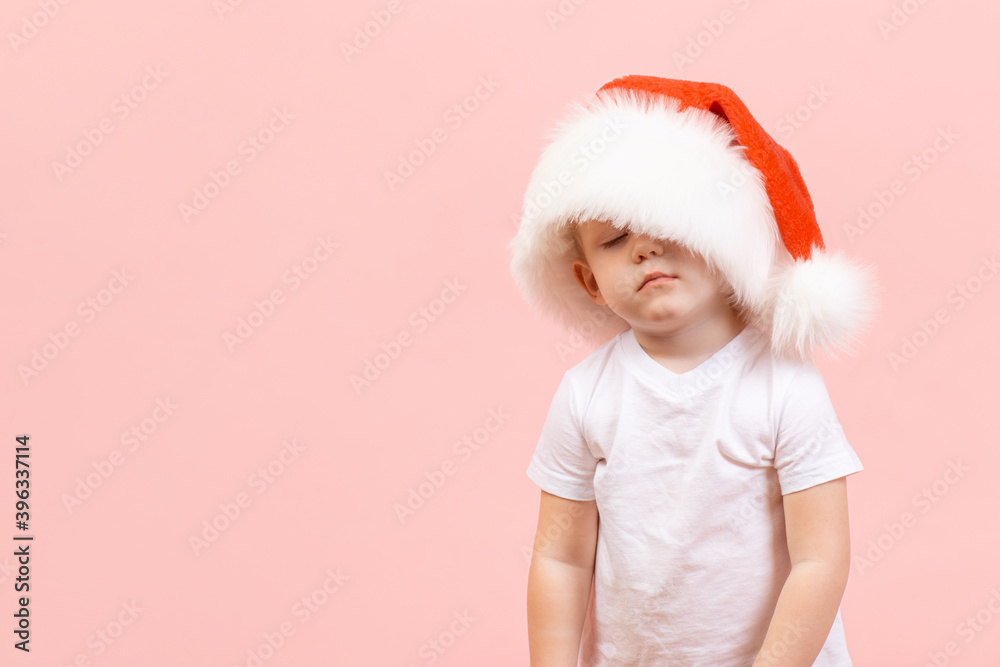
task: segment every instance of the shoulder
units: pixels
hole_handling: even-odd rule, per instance
[[[786,431],[805,430],[816,430],[825,424],[839,429],[839,421],[824,379],[816,365],[811,359],[800,362],[782,362],[779,367],[775,390],[774,413],[779,430]]]
[[[791,359],[774,354],[770,347],[770,339],[761,333],[755,340],[747,357],[747,363],[744,369],[745,374],[753,375],[767,383],[772,396],[780,400],[800,386],[813,386],[823,383],[823,378],[812,359],[801,360]]]
[[[593,383],[596,379],[600,377],[605,369],[614,362],[615,357],[620,349],[620,341],[625,332],[616,335],[598,347],[581,360],[566,371],[566,375],[570,380],[579,384]]]
[[[830,401],[822,375],[812,359],[800,360],[792,359],[774,354],[770,348],[770,341],[766,337],[760,339],[759,344],[753,345],[738,375],[740,401],[733,410],[741,414],[766,414],[773,434],[782,424],[794,419],[809,419],[810,415],[825,414],[830,408]]]
[[[815,363],[811,359],[799,362],[791,361],[781,361],[776,367],[776,383],[782,397],[786,400],[819,394],[826,394],[825,382],[821,373]]]
[[[618,355],[620,351],[620,339],[623,334],[617,334],[591,352],[583,359],[564,372],[558,392],[568,395],[567,400],[572,403],[577,414],[584,415],[587,411],[599,389],[613,392],[618,390],[614,387],[622,378],[621,364]]]

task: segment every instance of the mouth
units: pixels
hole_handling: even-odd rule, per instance
[[[666,284],[675,281],[678,277],[661,272],[653,272],[646,275],[639,289],[641,290],[647,287],[662,284]]]

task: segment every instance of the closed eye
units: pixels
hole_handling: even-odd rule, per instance
[[[606,243],[604,243],[602,247],[606,248],[610,247],[614,245],[620,240],[624,238],[629,234],[626,233]]]

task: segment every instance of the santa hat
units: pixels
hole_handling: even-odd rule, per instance
[[[593,218],[604,220],[623,230],[678,242],[700,255],[731,284],[734,304],[752,325],[769,335],[775,355],[802,360],[812,358],[814,345],[818,344],[834,359],[836,349],[851,353],[878,309],[874,268],[826,250],[807,189],[792,155],[770,137],[735,94],[725,85],[633,75],[607,82],[586,105],[573,100],[569,115],[558,123],[532,175],[525,197],[520,229],[510,244],[512,276],[527,300],[551,312],[596,345],[627,329],[629,325],[605,305],[597,305],[578,283],[570,265],[577,254],[571,233],[574,225]]]

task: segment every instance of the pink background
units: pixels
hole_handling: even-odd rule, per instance
[[[0,477],[0,663],[49,665],[255,665],[343,665],[527,665],[525,588],[540,491],[524,474],[560,375],[587,355],[559,325],[525,304],[509,276],[507,248],[527,181],[547,131],[570,103],[619,75],[644,74],[726,83],[797,160],[811,191],[827,245],[878,266],[884,309],[857,358],[818,361],[844,428],[867,469],[849,480],[854,565],[841,612],[856,665],[995,665],[1000,661],[1000,545],[997,530],[996,344],[1000,282],[984,262],[1000,247],[993,201],[998,147],[996,4],[979,2],[586,2],[282,2],[246,0],[220,15],[212,0],[165,2],[11,0],[2,11],[3,210],[0,219],[3,342]],[[14,437],[31,435],[31,653],[14,651]],[[393,189],[384,176],[431,136],[445,140]],[[853,241],[845,230],[898,179],[902,186],[881,215]],[[388,21],[349,59],[342,51],[376,12]],[[396,514],[413,490],[434,477],[440,483],[404,521]],[[378,360],[382,369],[357,392],[350,379]],[[180,205],[194,206],[196,190],[213,197],[186,222]],[[57,170],[72,146],[86,153],[75,168]],[[943,318],[931,335],[914,335],[941,309]],[[905,364],[892,366],[906,339],[916,344]],[[927,151],[926,171],[913,171],[911,158]],[[950,129],[957,139],[933,148],[939,131]],[[250,337],[231,345],[243,317]],[[680,67],[673,56],[689,48],[694,59]],[[955,299],[958,284],[969,285],[971,299]],[[466,118],[446,113],[465,102]],[[454,445],[478,437],[478,450]]]

